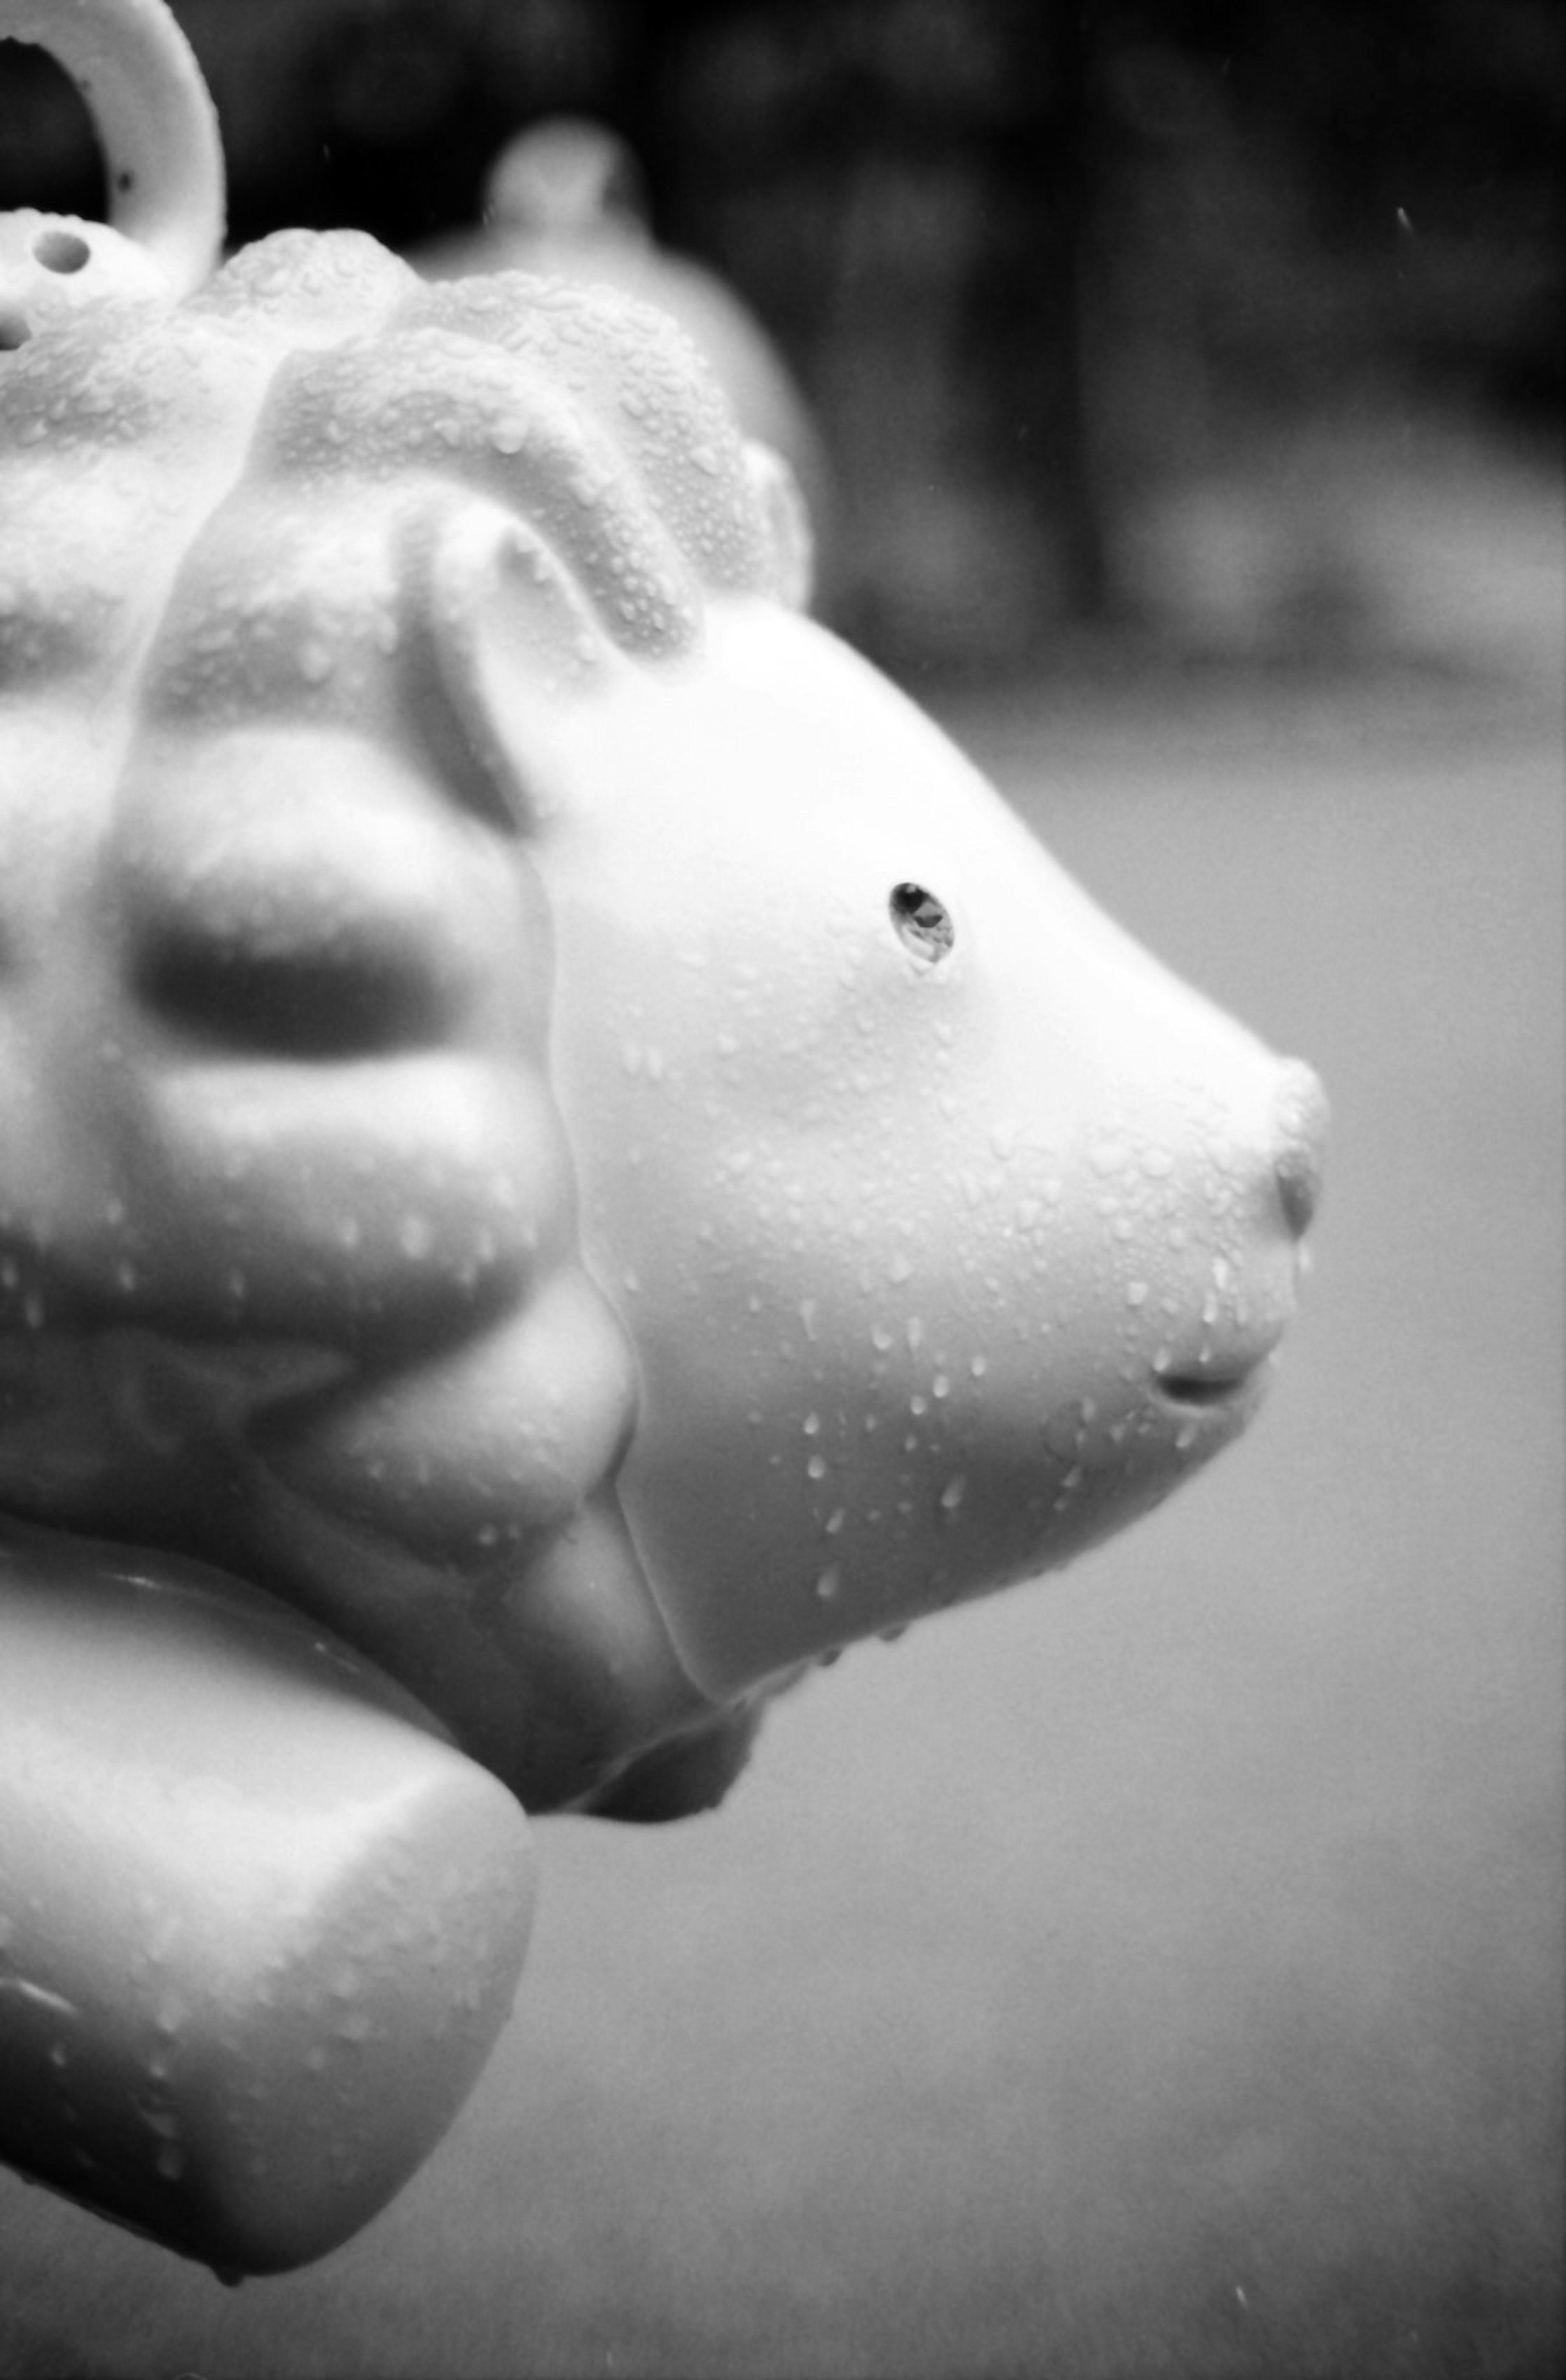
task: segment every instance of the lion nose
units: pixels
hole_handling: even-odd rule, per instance
[[[1283,1213],[1292,1233],[1302,1238],[1311,1224],[1320,1196],[1328,1123],[1328,1105],[1321,1084],[1312,1069],[1301,1061],[1287,1061],[1272,1104],[1273,1169]]]

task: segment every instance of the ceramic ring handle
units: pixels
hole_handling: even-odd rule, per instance
[[[203,282],[218,261],[225,225],[225,175],[216,114],[186,35],[160,0],[0,0],[0,36],[40,46],[55,57],[79,89],[93,122],[104,159],[110,225],[149,253],[164,273],[172,297],[184,297]]]

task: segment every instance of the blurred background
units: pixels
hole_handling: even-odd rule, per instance
[[[362,225],[396,249],[421,249],[477,222],[493,166],[516,133],[564,114],[617,136],[659,242],[736,292],[809,405],[834,492],[821,523],[832,617],[887,666],[984,675],[1120,650],[1331,662],[1449,649],[1463,638],[1463,606],[1443,610],[1419,508],[1444,475],[1452,535],[1470,535],[1475,468],[1516,501],[1507,467],[1558,452],[1561,391],[1562,22],[1553,0],[177,0],[220,107],[237,242],[286,224]],[[47,60],[12,49],[0,79],[0,202],[100,211],[99,166],[79,100]]]
[[[826,615],[932,706],[1088,889],[1166,958],[1327,1078],[1336,1131],[1315,1276],[1269,1410],[1250,1438],[1166,1510],[1070,1573],[858,1652],[779,1708],[722,1813],[654,1833],[551,1821],[536,1951],[507,2039],[444,2149],[377,2226],[311,2274],[226,2293],[207,2277],[0,2174],[0,2374],[12,2380],[606,2374],[1044,2380],[1559,2380],[1561,2321],[1563,843],[1560,174],[1566,22],[1553,0],[179,0],[224,117],[237,241],[286,223],[364,225],[432,271],[520,253],[656,290],[712,344],[743,407],[793,451],[820,520]],[[0,43],[0,202],[99,210],[98,168],[79,102],[46,64]]]

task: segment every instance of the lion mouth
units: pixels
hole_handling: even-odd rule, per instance
[[[1208,1419],[1238,1429],[1249,1421],[1270,1388],[1275,1370],[1276,1350],[1282,1325],[1247,1344],[1189,1362],[1172,1362],[1154,1367],[1150,1392],[1156,1406],[1187,1429]]]
[[[1223,1407],[1259,1391],[1270,1362],[1269,1354],[1246,1363],[1209,1370],[1172,1369],[1155,1376],[1155,1392],[1170,1404],[1199,1410]]]

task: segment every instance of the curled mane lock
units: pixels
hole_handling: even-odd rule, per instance
[[[140,653],[152,641],[144,694],[151,708],[238,711],[354,683],[354,662],[394,644],[397,544],[438,493],[449,516],[467,499],[511,517],[546,579],[576,594],[542,650],[557,668],[583,656],[583,638],[649,662],[676,655],[698,641],[704,602],[714,594],[759,594],[799,603],[807,590],[807,532],[781,464],[744,443],[697,351],[664,316],[624,299],[516,274],[430,286],[361,235],[283,233],[245,251],[184,304],[129,298],[28,341],[0,374],[0,484],[18,535],[12,643],[30,620],[93,613],[106,639]],[[66,483],[59,457],[75,449],[86,483]],[[91,540],[69,533],[85,502],[93,524]]]

